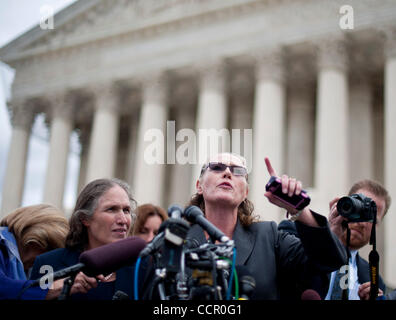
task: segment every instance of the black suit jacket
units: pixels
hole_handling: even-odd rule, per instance
[[[281,291],[288,289],[282,285],[281,277],[287,274],[290,281],[298,281],[303,275],[308,265],[327,273],[337,269],[343,265],[346,258],[346,253],[341,243],[330,231],[326,218],[320,215],[313,213],[320,227],[314,228],[297,222],[296,226],[301,236],[301,240],[294,236],[287,233],[278,232],[276,222],[260,222],[254,223],[247,227],[243,227],[238,220],[233,236],[236,247],[236,265],[245,265],[256,281],[256,288],[252,298],[258,300],[272,300],[281,298]],[[193,225],[188,234],[188,238],[197,240],[200,244],[207,242],[202,228],[197,225]]]
[[[49,265],[53,267],[54,272],[73,265],[79,263],[79,257],[81,252],[64,248],[60,248],[45,253],[36,257],[30,278],[33,279],[37,279],[44,275],[39,273],[40,267],[44,265]],[[132,299],[133,293],[134,266],[127,266],[116,271],[116,278],[113,292],[109,295],[101,295],[101,292],[105,284],[101,283],[98,283],[98,287],[89,290],[87,294],[76,294],[71,296],[71,299],[85,300],[100,299],[108,300],[111,299],[114,293],[119,290],[127,294]]]

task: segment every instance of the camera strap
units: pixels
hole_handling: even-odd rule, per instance
[[[379,284],[378,286],[379,278],[379,255],[377,251],[376,250],[376,212],[373,216],[373,219],[370,240],[370,244],[372,245],[372,249],[369,255],[369,263],[370,283],[371,281],[370,288],[370,300],[375,301],[378,296],[378,292]]]
[[[351,258],[351,254],[349,249],[350,243],[350,236],[351,234],[350,229],[348,224],[346,224],[346,229],[347,235],[346,240],[346,244],[347,260],[348,268],[346,269],[348,273],[347,284],[346,288],[343,289],[341,299],[344,300],[349,300],[349,289],[348,291],[349,285],[350,276],[349,271],[349,262]]]

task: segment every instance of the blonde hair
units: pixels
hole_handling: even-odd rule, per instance
[[[246,198],[238,207],[238,216],[240,223],[244,226],[248,226],[255,222],[259,220],[259,216],[254,214],[254,206],[252,202]],[[229,156],[233,156],[239,159],[244,167],[246,168],[246,159],[242,156],[235,153],[224,152],[212,156],[207,158],[201,169],[199,179],[201,179],[204,174],[211,159],[215,156],[220,156],[220,160],[223,155]],[[195,193],[191,198],[187,206],[193,205],[198,206],[205,214],[205,203],[204,199],[203,194]],[[248,175],[246,175],[246,183],[248,183]]]
[[[51,205],[45,204],[38,204],[40,205],[35,205],[19,208],[9,214],[1,220],[0,225],[8,227],[9,231],[13,233],[18,243],[23,246],[26,246],[30,244],[35,244],[41,248],[48,251],[57,248],[64,247],[66,236],[69,230],[68,220],[63,215],[62,211]]]
[[[247,169],[247,160],[243,156],[236,153],[228,152],[224,152],[220,153],[214,154],[208,157],[207,158],[203,165],[202,165],[199,178],[200,179],[204,173],[211,159],[213,159],[213,157],[217,157],[221,158],[218,160],[222,160],[223,157],[228,157],[232,156],[236,158],[241,161],[242,167],[245,167],[243,168]],[[246,175],[246,180],[248,183],[248,175]]]

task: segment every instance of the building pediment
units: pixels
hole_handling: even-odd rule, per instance
[[[4,47],[0,49],[0,59],[6,62],[16,60],[25,57],[69,47],[77,46],[82,44],[112,37],[123,34],[136,33],[148,34],[150,29],[157,28],[184,20],[241,5],[257,2],[256,0],[145,0],[87,0],[83,1],[77,1],[54,16],[54,29],[43,29],[38,25]]]

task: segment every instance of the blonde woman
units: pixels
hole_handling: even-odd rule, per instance
[[[41,204],[32,206],[22,207],[17,209],[1,220],[0,225],[0,299],[51,299],[57,296],[60,292],[60,288],[54,289],[42,289],[39,287],[32,287],[27,290],[19,297],[20,293],[31,282],[27,280],[29,270],[32,266],[36,256],[47,251],[64,246],[66,236],[69,230],[68,222],[61,211],[53,206],[45,204]]]
[[[345,260],[346,255],[342,245],[330,231],[327,220],[324,216],[315,213],[308,208],[299,211],[275,198],[270,192],[262,191],[271,203],[284,209],[297,218],[296,225],[300,233],[301,241],[295,237],[287,234],[278,232],[276,223],[267,221],[256,222],[253,212],[253,204],[247,199],[249,189],[246,162],[244,158],[235,154],[224,153],[211,156],[204,165],[196,182],[196,193],[192,198],[189,204],[198,206],[204,212],[206,219],[218,228],[229,238],[234,240],[237,249],[236,264],[246,266],[256,282],[255,291],[251,298],[257,300],[269,300],[280,299],[282,290],[289,290],[297,285],[296,280],[306,276],[303,272],[309,263],[313,263],[323,272],[339,268]],[[299,194],[302,189],[302,182],[282,174],[282,192],[290,196]],[[199,225],[193,225],[189,232],[189,237],[201,244],[207,242],[207,235]],[[277,176],[268,158],[264,158],[270,176]],[[292,279],[284,288],[280,282],[285,275]]]

